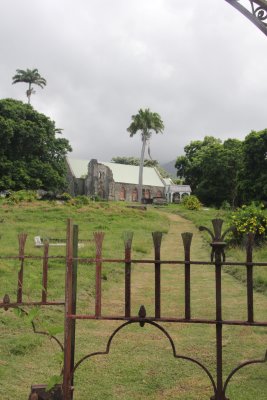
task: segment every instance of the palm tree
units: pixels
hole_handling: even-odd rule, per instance
[[[18,83],[21,82],[28,83],[28,88],[26,92],[26,94],[28,98],[28,104],[30,104],[30,99],[31,95],[35,93],[34,89],[33,89],[32,85],[36,85],[42,88],[47,85],[46,84],[46,80],[39,74],[38,69],[28,70],[30,69],[24,70],[18,69],[16,70],[17,74],[13,76],[12,80],[13,80],[12,84]]]
[[[138,114],[132,116],[132,122],[127,129],[128,132],[130,132],[130,137],[133,137],[139,130],[141,133],[142,147],[141,152],[139,172],[138,198],[141,202],[142,196],[143,174],[144,158],[146,145],[151,136],[153,130],[156,134],[158,133],[162,133],[164,129],[164,125],[159,114],[151,112],[149,109],[140,109]]]

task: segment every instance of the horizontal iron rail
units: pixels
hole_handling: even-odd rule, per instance
[[[124,259],[102,258],[97,260],[94,258],[81,258],[72,258],[69,260],[78,261],[82,264],[88,264],[95,263],[96,261],[104,263],[123,263],[127,262],[145,264],[152,264],[159,263],[157,264],[180,265],[200,265],[214,266],[214,262],[208,261],[196,261],[190,260],[192,261],[180,260],[166,260],[144,259]],[[221,262],[221,266],[260,266],[267,267],[267,262],[245,262],[247,261],[233,262],[228,261],[226,262]],[[34,259],[39,260],[45,258],[42,256],[0,256],[0,260],[17,259],[21,260],[24,259]],[[66,256],[48,256],[47,259],[57,259],[66,260]]]
[[[9,260],[20,259],[18,260],[27,259],[35,259],[37,260],[44,259],[44,256],[36,256],[25,255],[21,256],[0,256],[0,260],[6,260],[11,259]],[[45,258],[50,259],[61,259],[65,261],[66,260],[66,256],[48,256]]]
[[[51,302],[32,302],[6,303],[0,303],[0,308],[14,308],[22,306],[60,306],[64,306],[66,302],[62,301],[58,302],[57,301],[53,302],[53,301]]]
[[[143,322],[150,321],[163,322],[174,323],[172,322],[178,323],[182,323],[205,324],[210,324],[214,325],[215,324],[227,325],[248,326],[267,326],[267,321],[257,321],[251,322],[239,320],[221,320],[199,319],[188,319],[182,318],[162,317],[158,318],[152,317],[140,318],[136,317],[114,316],[99,316],[99,317],[92,315],[88,315],[70,314],[66,317],[70,319],[91,320],[104,320],[130,321]]]
[[[111,263],[123,263],[127,262],[145,264],[152,264],[159,263],[157,264],[182,265],[203,265],[214,266],[214,262],[208,261],[200,261],[170,260],[166,260],[144,259],[118,259],[102,258],[97,260],[94,258],[73,258],[73,260],[79,261],[80,264],[86,263],[90,264],[91,263],[95,263],[96,261],[104,263],[110,262]],[[221,262],[221,266],[262,266],[267,267],[267,262],[245,262],[247,261],[239,262],[230,262]]]

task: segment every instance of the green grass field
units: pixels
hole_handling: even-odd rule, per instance
[[[208,260],[210,249],[206,240],[198,231],[194,225],[210,225],[210,219],[216,217],[228,218],[215,210],[196,212],[185,212],[178,206],[142,211],[126,208],[125,204],[107,203],[93,203],[88,206],[77,208],[68,205],[43,202],[0,206],[0,255],[18,255],[17,233],[27,232],[26,254],[42,255],[42,249],[34,247],[34,236],[66,238],[66,219],[71,218],[79,227],[79,238],[89,241],[79,252],[79,256],[94,257],[95,251],[92,235],[94,231],[105,231],[103,255],[107,257],[123,258],[124,248],[122,237],[124,231],[134,231],[133,248],[133,258],[153,258],[151,231],[163,231],[162,257],[166,259],[183,259],[183,253],[180,232],[193,231],[192,259]],[[92,399],[154,400],[163,399],[202,400],[211,398],[212,391],[209,381],[200,369],[193,364],[173,358],[168,340],[152,326],[131,325],[116,335],[109,356],[97,356],[83,363],[75,376],[75,400]],[[31,384],[47,383],[52,375],[59,375],[62,359],[59,349],[52,339],[33,334],[28,318],[19,318],[12,309],[6,312],[0,310],[0,400],[28,399]],[[267,328],[235,327],[224,327],[224,377],[239,363],[252,358],[262,358],[267,348]],[[178,354],[195,357],[209,367],[214,374],[215,368],[215,330],[214,326],[173,324],[162,324],[173,337]],[[266,400],[267,386],[267,366],[262,364],[244,368],[233,380],[226,395],[232,400]],[[214,274],[210,267],[194,267],[192,274],[192,316],[214,318]],[[120,323],[97,321],[77,321],[77,359],[92,351],[104,351],[109,335]],[[122,314],[124,294],[124,266],[120,264],[104,264],[103,269],[103,314]],[[172,316],[181,316],[183,312],[183,270],[166,265],[162,272],[162,314]],[[134,265],[132,279],[133,315],[137,315],[140,305],[144,303],[149,315],[153,315],[154,290],[152,266]],[[246,287],[230,274],[223,274],[223,302],[224,318],[246,318]],[[94,265],[80,264],[78,278],[78,312],[94,312]],[[63,336],[63,307],[51,307],[38,313],[38,328],[47,330],[62,340]],[[15,301],[17,276],[19,261],[0,260],[0,298],[7,292]],[[42,262],[30,260],[25,263],[25,299],[37,300],[42,288],[40,283]],[[65,266],[62,260],[54,260],[49,262],[49,299],[64,299]],[[262,293],[255,293],[256,318],[267,320],[267,297]],[[50,247],[50,255],[64,255],[64,247]],[[266,261],[266,247],[255,253],[258,259]],[[230,258],[244,258],[244,253],[230,250]],[[181,213],[187,219],[180,219]],[[264,280],[264,272],[260,272]]]
[[[218,210],[211,208],[204,208],[199,211],[193,211],[187,210],[181,205],[176,206],[170,205],[168,207],[168,211],[176,213],[193,222],[198,227],[201,225],[206,226],[211,228],[211,220],[214,218],[220,218],[225,220],[223,230],[230,227],[230,211]],[[259,292],[265,293],[267,296],[267,268],[255,267],[254,270],[254,288]],[[245,261],[245,249],[238,247],[228,246],[227,251],[227,257],[228,261]],[[266,262],[267,258],[267,245],[263,246],[254,246],[253,259],[256,262]],[[246,276],[244,268],[236,267],[225,267],[225,271],[232,275],[241,282],[246,283]],[[204,240],[208,242],[210,241],[210,236],[204,232],[203,235]],[[267,217],[267,210],[264,211]]]

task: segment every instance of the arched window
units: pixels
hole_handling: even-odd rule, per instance
[[[162,197],[162,193],[159,189],[156,194],[156,197]]]
[[[126,189],[122,186],[120,190],[120,194],[119,199],[123,201],[126,199]]]
[[[151,193],[149,189],[146,189],[144,195],[144,196],[146,199],[150,199],[151,197]]]
[[[180,203],[181,199],[180,198],[180,193],[176,192],[172,194],[174,195],[173,196],[172,199],[173,203]]]
[[[100,199],[104,199],[104,192],[103,188],[100,187],[98,190],[98,195]]]
[[[138,192],[136,188],[134,188],[132,192],[132,200],[133,202],[137,202],[138,200]]]

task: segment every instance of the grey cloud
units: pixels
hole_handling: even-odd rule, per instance
[[[0,18],[1,47],[1,74],[0,97],[13,97],[26,101],[25,92],[26,88],[24,84],[11,85],[11,79],[17,68],[38,68],[40,73],[47,79],[48,85],[43,90],[38,87],[31,103],[36,109],[49,115],[63,131],[73,147],[73,158],[93,157],[108,161],[114,156],[121,155],[139,156],[140,138],[129,138],[126,129],[133,115],[142,107],[148,107],[161,115],[166,127],[164,135],[154,135],[151,141],[151,153],[162,162],[176,158],[190,140],[201,139],[208,134],[225,139],[229,137],[243,138],[252,128],[257,130],[266,128],[265,96],[267,85],[265,75],[267,66],[266,37],[224,0],[192,0],[188,2],[169,0],[41,0],[10,0],[3,3]]]

